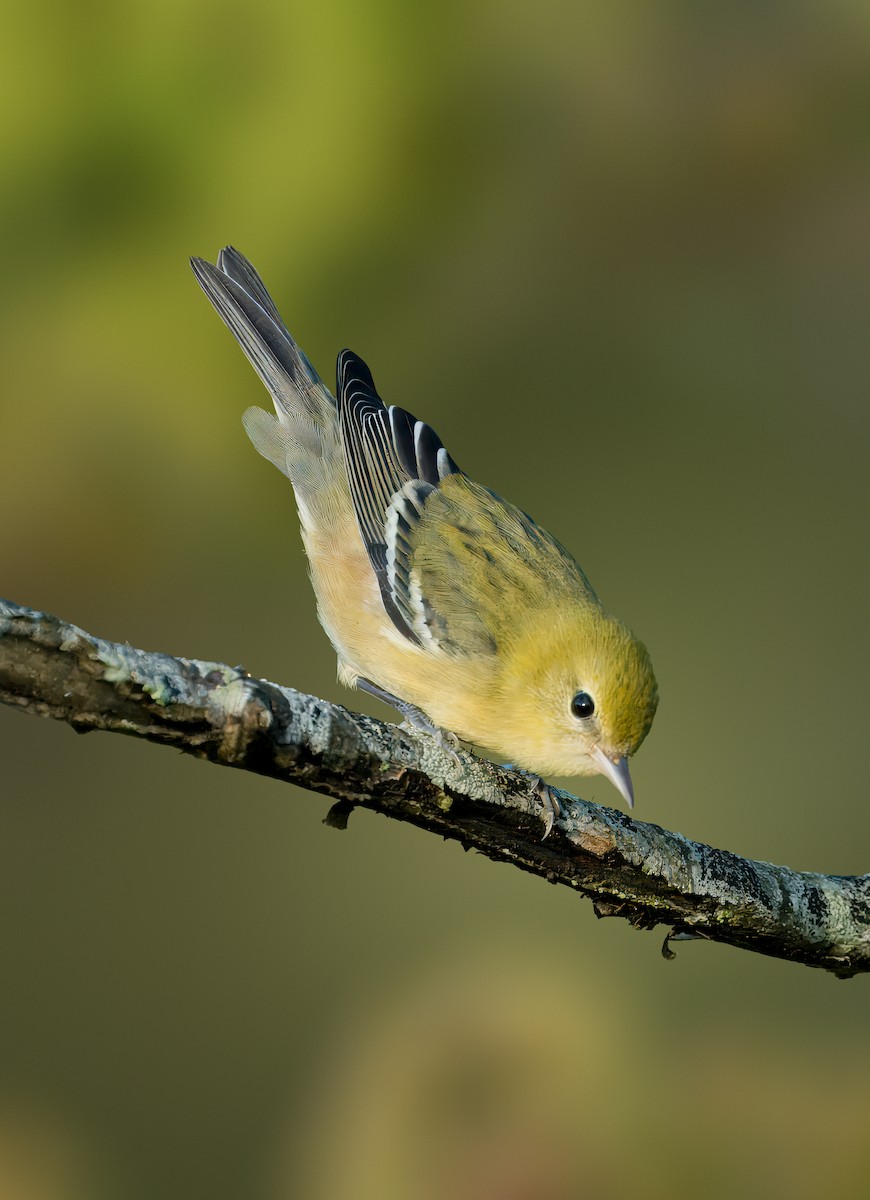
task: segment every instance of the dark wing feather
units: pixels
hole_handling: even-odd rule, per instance
[[[386,611],[400,632],[416,643],[421,640],[412,623],[411,614],[409,547],[393,543],[396,536],[402,537],[401,513],[390,520],[391,507],[397,495],[410,484],[422,485],[408,490],[415,508],[422,507],[427,496],[447,475],[461,473],[432,428],[399,407],[386,408],[378,394],[366,363],[347,348],[337,356],[337,391],[341,432],[351,496],[363,542],[379,584]]]

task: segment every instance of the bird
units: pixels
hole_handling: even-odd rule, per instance
[[[190,260],[196,279],[271,394],[274,414],[255,406],[245,412],[242,424],[258,452],[289,478],[293,488],[320,621],[337,654],[339,681],[378,697],[401,713],[405,721],[453,746],[460,739],[531,775],[542,802],[545,837],[563,811],[543,777],[604,775],[632,808],[635,798],[628,763],[650,730],[658,703],[657,683],[646,647],[620,620],[606,612],[576,558],[527,514],[470,477],[457,464],[432,428],[402,407],[383,403],[366,362],[348,348],[338,353],[335,397],[291,336],[259,274],[239,250],[225,246],[215,264],[196,256]]]

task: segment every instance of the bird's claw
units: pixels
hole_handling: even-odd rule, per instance
[[[541,819],[544,825],[544,832],[542,836],[542,840],[546,839],[552,831],[555,821],[560,819],[563,815],[562,806],[552,788],[539,776],[534,776],[533,791],[541,801],[542,807]]]
[[[450,759],[457,769],[462,765],[458,752],[460,741],[457,735],[434,724],[428,718],[421,710],[405,705],[402,710],[404,716],[400,726],[411,731],[426,733]]]
[[[431,735],[435,741],[444,752],[451,760],[455,768],[459,769],[462,765],[458,750],[460,746],[460,741],[456,734],[440,727],[432,727],[430,731]]]
[[[447,754],[457,769],[462,765],[457,751],[460,745],[460,740],[457,735],[434,724],[424,711],[392,694],[366,678],[359,677],[356,684],[359,689],[389,705],[401,713],[402,717],[400,728],[412,731],[425,733],[431,736],[439,747]]]
[[[542,807],[541,819],[544,825],[542,840],[546,839],[552,831],[556,820],[561,819],[564,814],[561,804],[550,785],[540,776],[506,762],[503,767],[528,777],[533,794],[541,801]]]

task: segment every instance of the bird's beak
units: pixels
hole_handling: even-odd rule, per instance
[[[628,761],[626,757],[611,758],[600,747],[596,745],[589,755],[600,773],[608,778],[621,794],[631,809],[634,805],[634,796],[633,787],[628,768]]]

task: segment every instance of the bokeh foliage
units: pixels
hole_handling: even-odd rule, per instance
[[[664,699],[635,769],[639,816],[751,856],[840,873],[867,871],[870,825],[861,757],[868,725],[868,300],[870,296],[870,9],[851,0],[786,3],[442,3],[156,0],[140,6],[47,3],[6,7],[0,53],[0,313],[0,592],[134,645],[245,664],[253,672],[384,714],[336,685],[332,652],[317,626],[288,487],[246,444],[238,417],[261,389],[187,272],[186,258],[234,242],[260,266],[295,334],[327,378],[342,344],[365,356],[385,397],[431,420],[461,465],[532,513],[576,552],[602,597],[649,642]],[[473,1197],[860,1195],[869,1171],[866,981],[846,983],[716,946],[688,945],[666,966],[653,936],[596,920],[573,896],[362,813],[343,836],[321,826],[324,801],[115,738],[77,738],[70,730],[0,711],[0,881],[4,983],[0,993],[0,1193],[18,1198],[307,1196],[319,1200]],[[614,804],[606,783],[590,783],[582,794]]]

